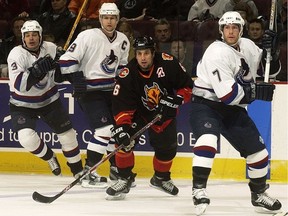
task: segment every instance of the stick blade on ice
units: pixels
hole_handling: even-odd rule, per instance
[[[33,200],[34,200],[41,203],[50,203],[52,202],[57,198],[53,197],[49,197],[42,195],[39,193],[35,191],[32,195]]]

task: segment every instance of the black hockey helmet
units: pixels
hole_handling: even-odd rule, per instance
[[[133,46],[134,50],[147,49],[151,48],[155,49],[155,43],[153,39],[151,38],[153,37],[145,36],[139,36],[141,37],[137,37],[134,41],[134,42]]]

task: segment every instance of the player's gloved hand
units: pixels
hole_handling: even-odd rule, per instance
[[[259,83],[252,83],[248,86],[243,86],[243,89],[245,93],[245,101],[248,103],[250,103],[254,101],[255,100],[272,101],[275,87],[275,85],[271,83],[266,83],[263,82]]]
[[[50,70],[55,69],[55,63],[54,61],[49,54],[45,55],[47,56],[41,57],[31,65],[33,66],[29,68],[28,69],[33,76],[39,80],[42,80]]]
[[[266,101],[272,101],[275,88],[275,85],[271,83],[266,83],[262,82],[264,83],[255,83],[255,99]]]
[[[271,30],[265,30],[265,31],[262,37],[262,45],[263,49],[267,49],[271,48],[272,50],[273,46],[273,42],[274,44],[277,36],[277,33],[275,31]]]
[[[279,52],[280,54],[279,45],[279,39],[276,32],[272,30],[265,30],[265,31],[262,37],[262,46],[264,50],[263,51],[262,59],[265,61],[267,60],[267,50],[270,49],[271,49],[271,55],[272,59],[269,59],[275,62],[279,61]]]
[[[129,151],[134,147],[135,141],[130,141],[130,136],[128,132],[130,128],[130,126],[128,125],[116,125],[118,126],[114,126],[111,130],[112,134],[112,138],[114,138],[115,142],[119,145],[124,145],[124,149],[125,151]]]
[[[78,98],[82,97],[87,91],[87,87],[86,80],[84,76],[83,71],[78,71],[74,73],[73,74],[73,82],[72,80],[73,88],[73,97]]]
[[[58,62],[60,58],[65,52],[65,50],[61,47],[59,46],[58,48],[57,46],[56,53],[54,60],[56,62]]]
[[[169,119],[175,118],[177,114],[177,112],[179,105],[182,105],[183,101],[183,97],[179,95],[165,95],[160,99],[157,110],[162,116],[161,120],[159,121],[162,123]]]

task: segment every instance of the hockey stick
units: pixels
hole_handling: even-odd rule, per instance
[[[265,68],[264,82],[268,83],[269,81],[270,66],[271,56],[271,48],[267,49],[266,63]],[[269,24],[269,30],[273,30],[275,20],[276,6],[276,0],[272,0],[271,3],[271,10]]]
[[[86,6],[89,0],[84,0],[84,1],[76,18],[76,20],[75,20],[69,35],[63,48],[64,50],[68,50],[67,49],[69,46],[69,44],[73,36],[79,22],[82,16],[84,9],[86,9]]]
[[[41,203],[51,203],[61,196],[69,190],[79,182],[87,175],[97,168],[106,161],[108,160],[120,150],[125,146],[123,144],[119,146],[113,151],[105,157],[103,158],[96,164],[88,170],[84,171],[80,176],[71,183],[68,185],[60,192],[54,196],[51,197],[45,196],[35,191],[32,195],[33,200],[34,200]],[[143,133],[155,123],[161,119],[162,115],[161,114],[157,114],[155,118],[148,123],[138,131],[130,138],[131,142]]]

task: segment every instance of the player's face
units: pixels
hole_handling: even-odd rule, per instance
[[[149,70],[152,66],[153,64],[154,52],[151,51],[151,49],[145,49],[141,50],[136,50],[135,56],[137,60],[139,67],[140,65],[141,70],[145,71]]]
[[[38,32],[28,32],[24,34],[24,39],[26,46],[29,50],[37,50],[39,48],[40,42],[40,37]]]
[[[224,26],[223,31],[224,41],[229,45],[233,45],[237,43],[240,36],[240,29],[238,25],[234,24],[229,24]]]
[[[100,19],[101,19],[101,23],[103,28],[108,32],[112,32],[114,31],[116,27],[118,22],[117,17],[118,16],[112,15],[102,15]]]

